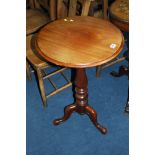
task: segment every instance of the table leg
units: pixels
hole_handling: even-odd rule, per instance
[[[64,116],[61,118],[54,120],[54,125],[58,125],[63,122],[67,120],[71,115],[74,112],[78,112],[80,114],[87,114],[93,123],[100,132],[104,134],[107,132],[107,129],[99,124],[97,120],[97,114],[95,110],[91,107],[88,104],[88,83],[87,76],[85,70],[85,69],[81,68],[83,69],[76,69],[75,86],[75,103],[67,106],[64,111]]]
[[[75,110],[76,112],[76,105],[75,104],[71,104],[71,105],[66,106],[64,110],[64,116],[61,118],[57,119],[53,121],[54,125],[58,125],[62,123],[68,119]]]

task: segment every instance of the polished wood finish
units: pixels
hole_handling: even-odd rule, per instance
[[[91,67],[99,65],[107,62],[113,59],[119,54],[123,47],[123,38],[122,34],[118,28],[117,28],[108,21],[105,21],[97,18],[91,17],[83,17],[75,16],[77,17],[68,18],[56,21],[47,25],[38,33],[36,46],[38,51],[45,59],[54,63],[58,65],[69,67],[78,68]],[[110,47],[114,44],[116,47],[114,48]]]
[[[76,72],[75,79],[75,103],[72,104],[65,107],[64,112],[64,116],[61,118],[55,120],[52,122],[56,125],[58,125],[69,119],[69,118],[73,112],[77,112],[80,114],[87,114],[97,129],[103,134],[107,133],[107,129],[99,124],[97,120],[97,114],[95,110],[88,104],[88,85],[87,76],[85,70],[85,68],[94,66],[105,63],[115,58],[121,51],[123,47],[124,43],[124,39],[119,29],[113,25],[108,21],[106,21],[92,17],[85,17],[88,13],[88,6],[90,5],[90,1],[86,0],[82,2],[83,4],[82,16],[75,16],[62,19],[54,22],[47,25],[38,33],[37,38],[35,44],[37,50],[42,57],[48,61],[56,64],[62,66],[75,68]]]
[[[110,6],[109,13],[112,19],[113,18],[118,19],[120,21],[127,22],[128,24],[129,20],[129,1],[127,0],[115,0],[115,2]]]
[[[54,125],[59,125],[59,124],[64,122],[65,121],[70,117],[73,112],[78,112],[80,114],[87,114],[93,123],[96,127],[102,134],[106,134],[107,130],[105,127],[103,127],[98,123],[97,118],[97,114],[95,110],[91,107],[88,104],[88,83],[86,74],[85,69],[81,68],[82,69],[76,69],[75,88],[76,93],[75,96],[76,100],[75,103],[67,106],[64,111],[64,116],[61,118],[54,120]]]
[[[123,31],[126,31],[126,33],[129,29],[129,1],[127,0],[117,0],[110,6],[109,13],[111,22],[117,26]]]
[[[30,35],[26,37],[26,56],[30,63],[34,65],[36,67],[42,67],[49,66],[49,65],[45,60],[45,59],[40,56],[36,50],[34,46],[35,36],[31,35]]]
[[[110,7],[108,7],[108,0],[103,0],[104,8],[103,6],[104,10],[104,15],[105,15],[104,17],[105,19],[109,18],[111,22],[115,25],[120,29],[123,31],[128,32],[129,30],[129,0],[116,0],[112,3]]]
[[[121,28],[119,29],[125,32],[128,32],[129,30],[129,23],[123,22],[121,22],[115,19],[111,19],[111,22],[119,28]]]

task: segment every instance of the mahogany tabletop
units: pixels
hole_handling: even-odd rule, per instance
[[[82,68],[91,67],[95,66],[100,65],[109,61],[116,57],[121,51],[123,47],[124,43],[124,39],[122,34],[120,30],[110,22],[105,20],[87,16],[77,16],[73,17],[70,17],[52,22],[48,24],[43,28],[39,32],[36,39],[36,46],[38,53],[48,61],[61,66],[77,68]]]

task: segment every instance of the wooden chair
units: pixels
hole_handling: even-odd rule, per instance
[[[99,18],[103,18],[103,13],[102,4],[102,0],[95,0],[93,1],[92,2],[90,6],[89,13],[89,14],[87,15],[92,16]]]
[[[38,30],[43,26],[52,20],[56,20],[54,19],[56,18],[54,13],[52,13],[56,10],[55,9],[52,4],[55,1],[51,0],[49,2],[49,7],[47,7],[46,3],[40,3],[40,1],[38,0],[27,0],[27,5],[29,5],[29,9],[26,10],[26,35],[29,35],[37,31]],[[46,2],[46,0],[43,1]]]
[[[120,30],[125,31],[127,32],[129,28],[129,23],[128,18],[129,20],[128,13],[129,6],[128,4],[128,0],[115,0],[109,8],[108,5],[108,0],[103,0],[104,18],[105,19],[110,20],[113,24],[117,26]],[[127,60],[128,55],[126,54],[121,57],[118,57],[110,62],[108,62],[108,63],[97,67],[96,70],[96,76],[99,77],[101,73],[102,70],[115,64],[125,60],[126,58]]]
[[[47,9],[47,3],[44,2],[46,1],[42,1],[39,3],[40,1],[35,1],[37,0],[32,1],[30,0],[29,2],[31,1],[30,6],[34,9],[31,9],[27,10],[27,16],[26,21],[27,19],[26,32],[27,35],[26,40],[26,70],[28,79],[31,80],[31,71],[30,67],[31,65],[35,72],[36,71],[39,84],[40,91],[43,103],[43,106],[46,107],[47,105],[47,98],[48,98],[69,87],[72,85],[69,78],[65,75],[64,70],[65,72],[66,68],[62,68],[58,66],[53,65],[44,60],[36,51],[34,47],[35,33],[42,27],[49,22],[54,20],[57,19],[55,10],[56,2],[57,1],[50,0],[50,5],[51,9]],[[52,81],[50,77],[55,75],[57,74],[61,74],[63,78],[67,81],[67,84],[66,84],[61,87],[59,87]],[[47,78],[54,88],[54,91],[53,91],[47,95],[46,94],[45,88],[44,85],[44,80]],[[50,68],[52,67],[56,67],[58,69],[52,73],[46,74],[45,69]],[[49,12],[50,15],[48,15],[46,11],[45,13],[41,8],[44,4],[45,7],[43,8],[46,8]],[[61,12],[59,15],[59,19],[61,16]]]

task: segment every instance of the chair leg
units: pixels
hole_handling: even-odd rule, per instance
[[[43,77],[41,70],[42,69],[37,68],[36,71],[37,71],[37,75],[39,83],[39,87],[41,95],[43,102],[43,106],[46,107],[47,105],[47,99],[45,94],[45,90],[44,86]]]
[[[96,77],[100,77],[101,72],[102,68],[102,66],[97,66],[96,69]]]
[[[26,75],[28,79],[28,80],[32,80],[31,75],[30,66],[28,62],[26,60]]]

